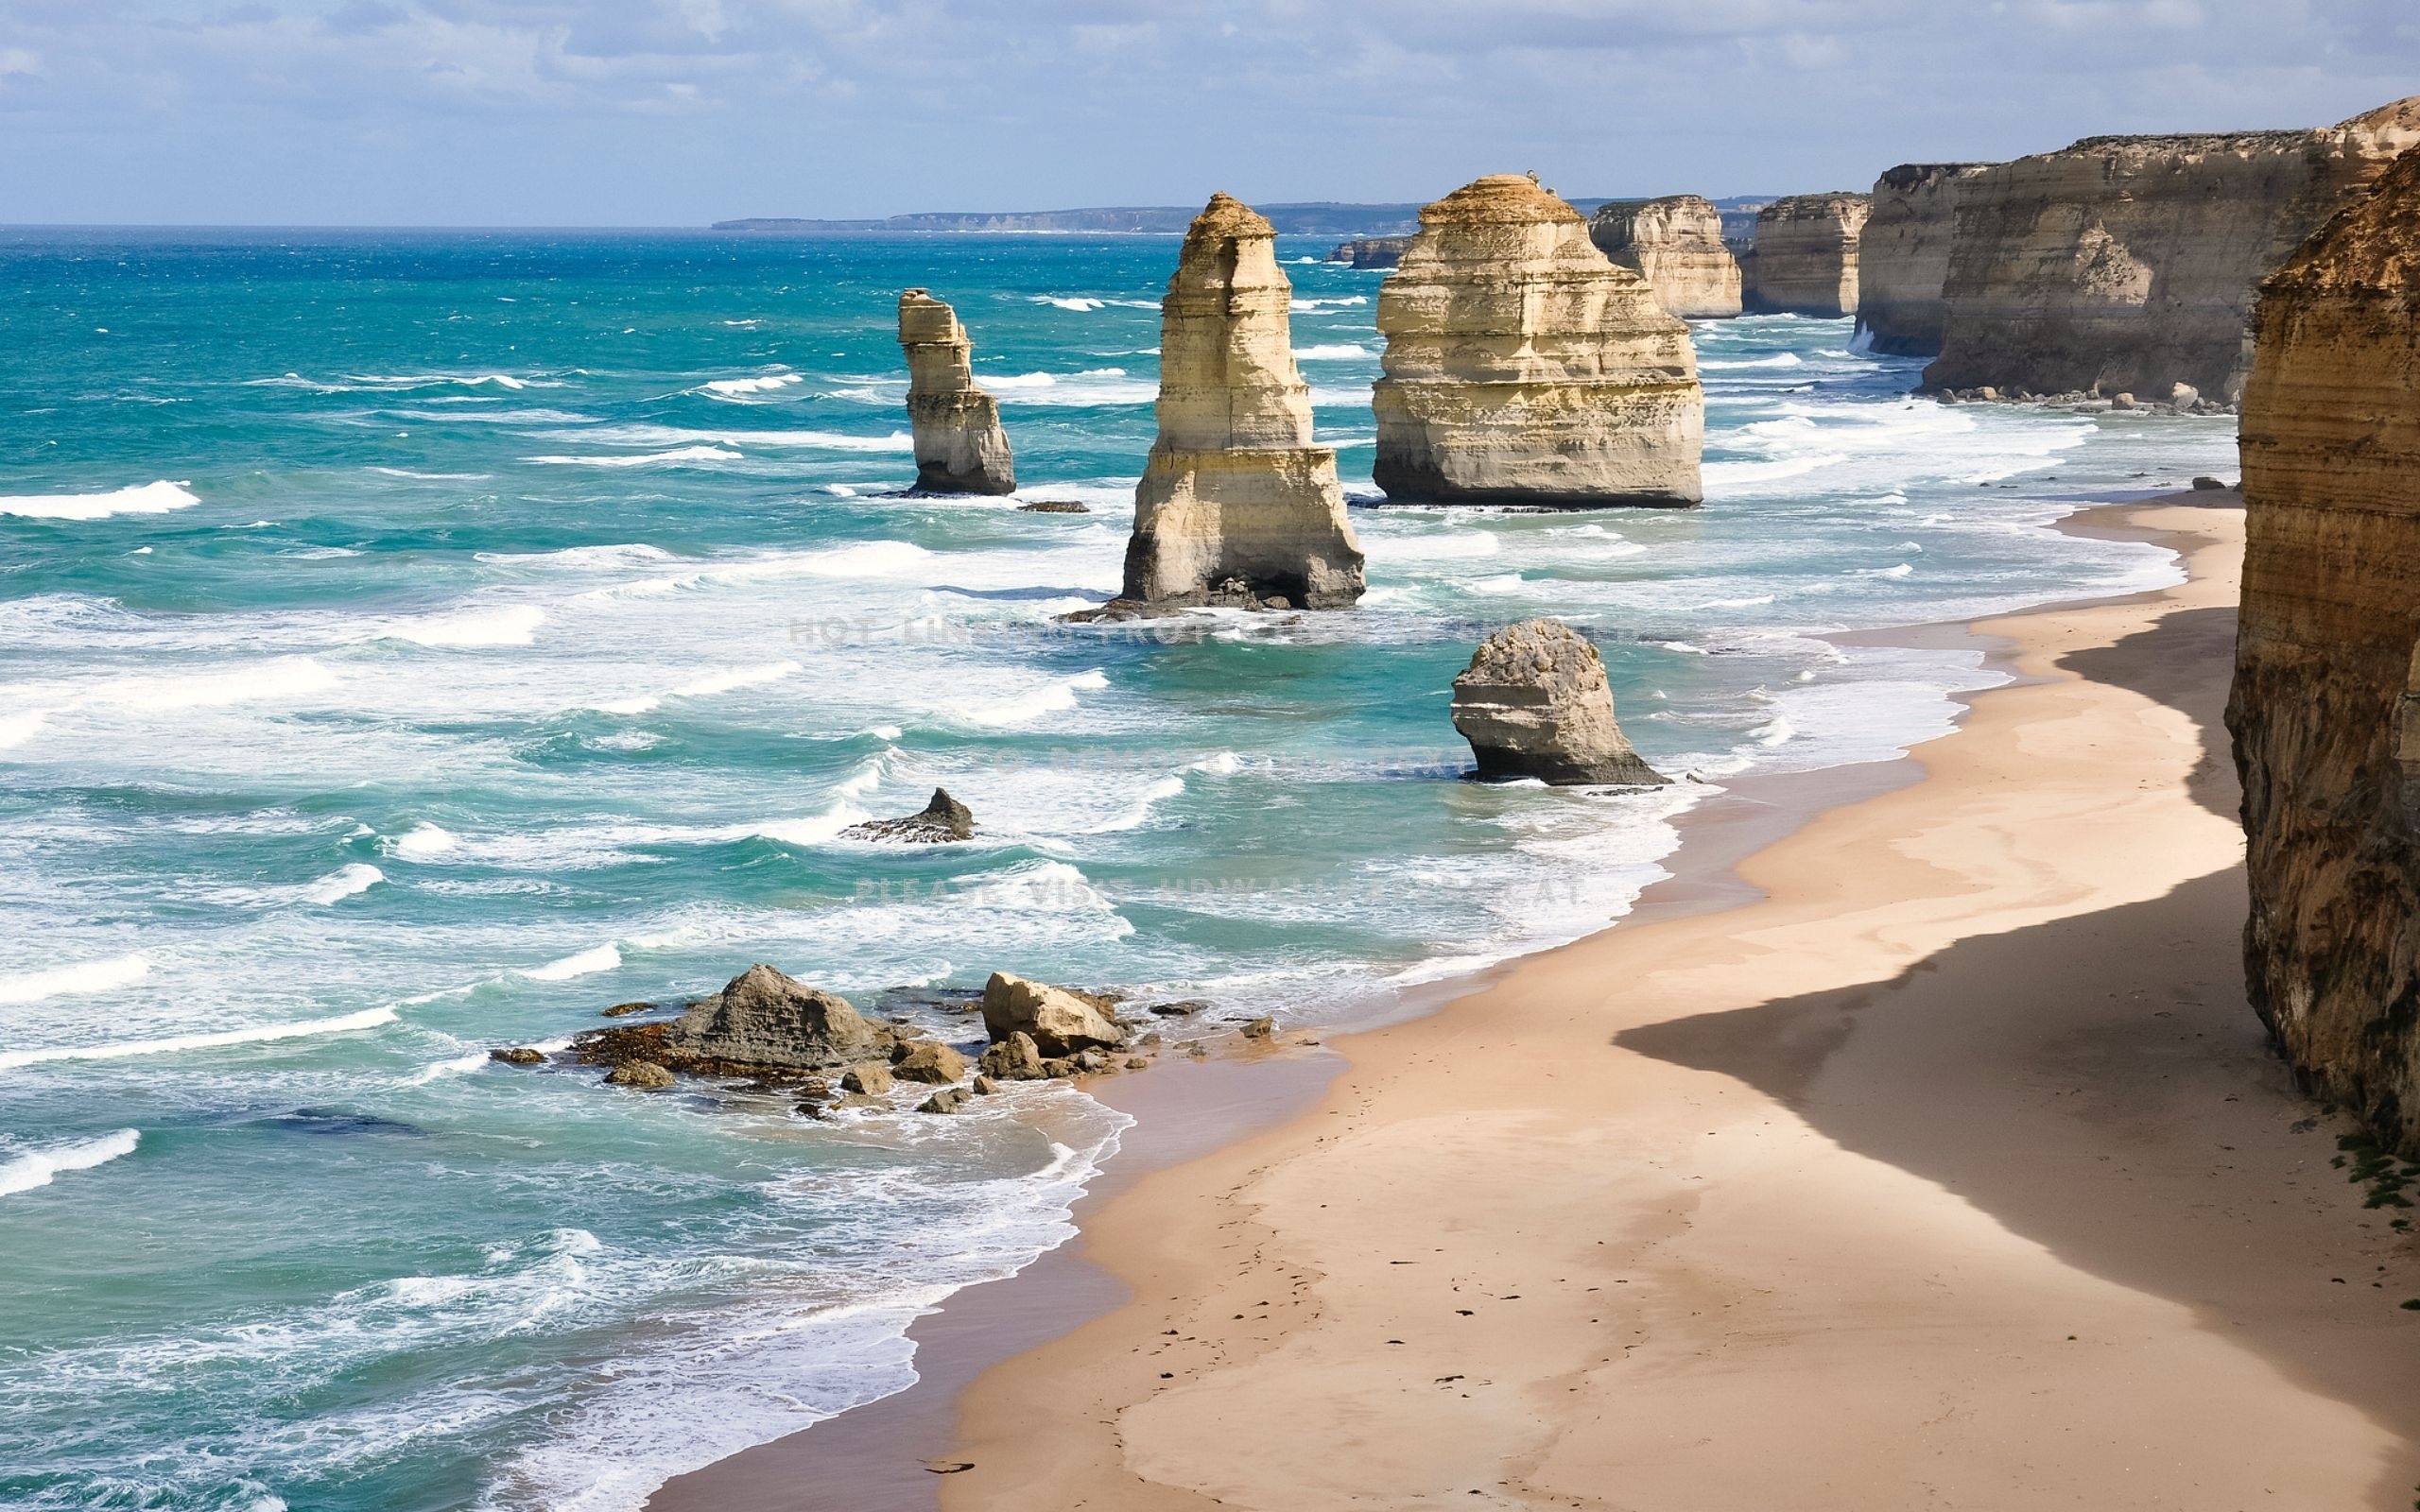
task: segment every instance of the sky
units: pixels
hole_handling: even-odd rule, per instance
[[[2320,126],[2420,90],[2419,0],[0,0],[0,224],[680,226],[747,215],[874,216],[907,212],[1196,204],[1219,188],[1254,202],[1428,200],[1482,173],[1528,170],[1572,198],[1692,192],[1713,196],[1862,188],[1897,162],[2003,160],[2098,133]]]

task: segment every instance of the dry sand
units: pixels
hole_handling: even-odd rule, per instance
[[[1737,868],[1765,896],[1733,910],[1641,920],[1523,962],[1430,1018],[1331,1041],[1350,1062],[1315,1107],[1273,1129],[1136,1179],[1083,1219],[1085,1253],[1128,1287],[1132,1300],[984,1373],[962,1396],[953,1459],[974,1468],[932,1480],[952,1511],[1553,1507],[1732,1512],[1769,1508],[2409,1508],[2420,1469],[2420,1283],[2405,1240],[2330,1165],[2338,1125],[2294,1096],[2240,990],[2241,844],[2220,712],[2229,673],[2241,515],[2222,507],[2101,510],[2085,527],[2160,533],[2190,552],[2191,581],[2174,592],[2027,614],[1978,627],[2009,640],[2027,681],[1979,696],[1958,733],[1919,748],[1924,781],[1826,812]]]

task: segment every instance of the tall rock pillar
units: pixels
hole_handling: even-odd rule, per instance
[[[925,288],[904,289],[898,304],[899,338],[909,367],[910,386],[907,403],[918,472],[917,489],[923,492],[997,495],[1011,492],[1015,486],[1011,453],[1000,422],[996,400],[975,385],[971,370],[971,342],[949,304],[931,297]]]

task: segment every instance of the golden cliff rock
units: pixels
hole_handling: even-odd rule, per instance
[[[918,472],[917,490],[927,493],[1006,494],[1015,488],[1011,452],[1000,422],[997,402],[975,384],[971,370],[972,344],[950,305],[920,288],[903,290],[898,302],[898,335],[909,367],[910,386],[907,403]]]
[[[1860,301],[1859,246],[1870,210],[1868,197],[1851,192],[1785,197],[1759,210],[1755,229],[1753,310],[1834,318],[1856,314]]]
[[[1945,314],[1943,293],[1948,270],[1960,194],[1991,165],[1971,163],[1914,163],[1887,169],[1870,194],[1871,212],[1859,239],[1858,324],[1873,352],[1886,355],[1930,356],[1941,352]]]
[[[1590,217],[1590,238],[1610,261],[1642,275],[1666,311],[1684,318],[1726,318],[1742,313],[1740,266],[1722,240],[1721,214],[1711,201],[1693,194],[1648,199],[1609,201]]]

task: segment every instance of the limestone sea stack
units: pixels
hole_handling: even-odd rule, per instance
[[[1485,640],[1453,685],[1452,720],[1473,747],[1480,781],[1536,779],[1554,785],[1660,785],[1668,782],[1639,756],[1619,730],[1607,677],[1596,647],[1559,620],[1544,618],[1511,626]]]
[[[2420,1158],[2420,152],[2407,152],[2377,183],[2375,195],[2333,221],[2267,282],[2256,307],[2254,359],[2242,401],[2241,443],[2247,541],[2234,689],[2227,715],[2241,781],[2251,908],[2244,947],[2252,1002],[2308,1089],[2359,1113],[2388,1146]]]
[[[1157,606],[1230,605],[1324,610],[1349,608],[1363,593],[1363,557],[1347,521],[1333,449],[1313,445],[1309,390],[1298,372],[1290,344],[1290,284],[1276,264],[1270,221],[1221,192],[1192,223],[1164,299],[1158,435],[1137,490],[1135,528],[1125,559],[1123,601]]]
[[[1721,213],[1708,198],[1686,194],[1650,199],[1608,201],[1589,220],[1591,240],[1613,263],[1641,274],[1668,312],[1684,318],[1726,318],[1742,313],[1740,268],[1723,241]]]
[[[899,339],[907,358],[910,379],[908,404],[920,492],[996,495],[1014,491],[1012,454],[999,420],[997,401],[976,385],[971,370],[972,344],[952,307],[920,288],[903,290],[898,304]]]
[[[1859,237],[1857,319],[1871,351],[1885,355],[1931,356],[1941,352],[1944,318],[1943,295],[1956,226],[1956,210],[1961,188],[1980,177],[1989,165],[1973,163],[1910,163],[1890,168],[1878,180],[1870,196],[1871,213]]]
[[[2359,199],[2397,153],[2420,141],[2420,96],[2320,129],[2085,139],[2065,149],[1994,165],[1958,189],[1957,231],[1944,289],[1945,323],[1941,355],[1926,369],[1925,387],[1938,390],[1991,386],[2004,393],[2127,392],[2164,399],[2181,383],[2216,404],[2239,398],[2250,355],[2246,331],[2259,284],[2332,215]]]
[[[1662,308],[1645,279],[1599,252],[1579,212],[1525,175],[1499,175],[1479,179],[1421,211],[1422,231],[1380,289],[1376,324],[1387,344],[1373,401],[1378,430],[1374,473],[1378,485],[1397,500],[1453,504],[1522,504],[1569,507],[1694,505],[1700,501],[1703,403],[1687,326]]]
[[[1758,211],[1754,243],[1755,260],[1753,310],[1832,318],[1856,314],[1859,301],[1859,247],[1871,202],[1865,195],[1842,192],[1781,198]]]

